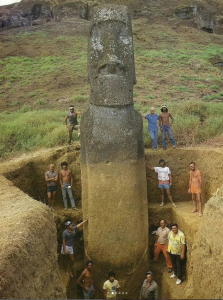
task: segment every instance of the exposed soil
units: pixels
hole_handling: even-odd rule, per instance
[[[166,204],[163,208],[159,208],[160,196],[157,184],[156,174],[149,170],[147,172],[148,192],[149,214],[149,231],[156,229],[159,225],[159,220],[164,217],[169,225],[174,222],[177,222],[181,230],[185,233],[187,240],[187,262],[184,269],[184,281],[180,288],[175,289],[175,282],[170,280],[165,263],[161,253],[159,264],[149,266],[155,273],[155,277],[160,287],[160,297],[167,299],[170,295],[172,299],[184,299],[184,289],[189,294],[188,298],[193,297],[192,289],[190,288],[192,275],[191,270],[192,253],[197,242],[199,229],[205,216],[199,219],[198,214],[191,214],[192,205],[190,197],[187,193],[189,172],[188,165],[191,160],[195,161],[203,176],[203,203],[206,203],[217,188],[221,187],[222,180],[221,161],[223,150],[210,148],[208,149],[196,148],[186,149],[169,149],[165,151],[160,149],[156,152],[151,150],[146,150],[146,159],[152,165],[156,166],[160,158],[164,158],[171,170],[173,175],[173,186],[172,191],[173,199],[177,202],[178,208],[173,209],[167,199],[165,200]],[[79,142],[69,147],[62,147],[55,149],[45,149],[5,161],[0,163],[1,169],[1,173],[11,180],[11,186],[15,185],[28,194],[31,193],[32,198],[38,200],[38,196],[41,190],[41,199],[46,199],[46,193],[44,177],[45,172],[48,168],[49,163],[55,163],[59,171],[60,161],[67,160],[75,178],[75,184],[74,193],[77,185],[77,190],[76,194],[81,198],[80,191],[81,183],[80,176],[79,153]],[[65,220],[72,219],[75,223],[79,223],[82,219],[81,201],[79,198],[77,206],[80,210],[74,213],[71,209],[64,211],[60,191],[58,191],[58,196],[56,206],[56,211],[53,215],[57,227],[58,249],[58,261],[64,289],[67,293],[68,298],[82,298],[82,290],[78,289],[74,280],[65,275],[64,266],[64,257],[60,255],[61,243],[61,235],[64,228]],[[75,251],[75,279],[79,276],[84,267],[84,254],[83,235],[81,230],[77,235]],[[150,245],[150,256],[152,259],[153,253],[154,236],[149,235]],[[3,237],[8,231],[8,227],[5,226],[5,219],[1,220],[1,228],[3,228]],[[11,198],[8,186],[7,189],[2,189],[1,195],[7,195],[7,199]],[[9,215],[11,212],[11,205],[9,208]],[[39,205],[38,201],[32,200],[36,203]],[[27,203],[30,205],[30,199]],[[1,177],[4,182],[4,177]],[[15,196],[13,193],[13,200]]]

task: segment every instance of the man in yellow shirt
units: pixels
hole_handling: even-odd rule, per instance
[[[174,273],[169,277],[172,278],[177,277],[177,279],[176,284],[180,284],[182,280],[182,261],[185,257],[186,246],[184,233],[179,230],[177,224],[172,224],[172,229],[169,233],[168,238],[168,246],[167,250],[170,254],[171,260],[173,267]]]
[[[109,272],[108,277],[110,278],[104,283],[103,287],[104,297],[103,299],[116,299],[116,296],[119,291],[120,286],[118,281],[115,278],[115,273],[113,272]]]

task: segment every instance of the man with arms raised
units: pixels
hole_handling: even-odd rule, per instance
[[[185,257],[186,246],[185,237],[184,233],[179,230],[177,224],[172,224],[172,229],[169,234],[168,237],[168,251],[170,254],[174,272],[170,277],[171,278],[177,277],[177,279],[176,284],[180,284],[182,280],[182,261]]]
[[[54,170],[56,169],[55,168],[54,164],[50,164],[50,169],[45,174],[45,179],[47,183],[47,191],[48,203],[49,207],[53,213],[55,211],[54,206],[55,199],[57,190],[58,172]]]
[[[69,275],[69,273],[72,278],[73,276],[73,272],[72,274],[73,269],[74,257],[74,241],[77,229],[87,222],[88,222],[88,217],[86,220],[82,222],[75,226],[72,225],[74,224],[70,221],[67,221],[65,224],[67,228],[67,229],[63,231],[62,238],[63,238],[62,243],[61,254],[65,255],[69,255],[69,256],[71,263],[71,264],[66,265],[66,275]]]
[[[163,149],[166,150],[166,132],[168,135],[170,140],[173,147],[174,149],[175,147],[175,142],[171,128],[172,124],[173,124],[174,120],[172,116],[168,111],[168,109],[166,105],[163,105],[161,109],[161,113],[159,116],[159,124],[162,134],[162,139]],[[169,119],[173,120],[171,121],[173,122],[169,123]]]
[[[192,194],[193,208],[192,214],[193,213],[197,212],[197,208],[196,195],[197,197],[199,211],[199,214],[200,218],[203,214],[202,213],[201,193],[201,186],[202,182],[201,173],[200,171],[195,169],[195,164],[196,163],[192,162],[189,164],[190,168],[190,173],[189,188],[188,193],[191,194]]]
[[[64,206],[65,207],[64,210],[67,210],[68,205],[67,204],[67,192],[68,194],[70,199],[71,205],[73,210],[79,210],[75,207],[75,203],[72,192],[72,188],[73,182],[72,173],[70,169],[68,169],[68,165],[67,162],[62,162],[61,165],[62,169],[60,172],[60,180],[62,191]]]
[[[86,263],[86,268],[81,274],[77,281],[77,284],[81,286],[83,288],[84,298],[85,299],[90,299],[93,297],[95,290],[94,291],[93,280],[93,274],[92,270],[93,266],[93,262],[92,260],[88,260]]]

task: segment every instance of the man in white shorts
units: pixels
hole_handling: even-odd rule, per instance
[[[156,173],[158,173],[158,177],[159,183],[158,187],[160,188],[161,192],[161,202],[160,206],[164,206],[164,190],[166,190],[167,195],[174,208],[178,207],[173,203],[172,197],[170,193],[170,188],[172,185],[172,178],[170,169],[165,164],[165,162],[162,158],[159,162],[160,167],[152,167],[148,165],[146,165],[149,169],[154,170],[155,170]]]
[[[63,231],[62,237],[63,237],[62,247],[61,250],[61,254],[67,255],[68,254],[70,258],[71,264],[67,264],[66,267],[66,275],[71,275],[69,276],[73,277],[72,268],[73,270],[74,254],[73,248],[74,246],[74,238],[76,234],[77,229],[83,225],[84,223],[88,222],[88,217],[86,220],[82,222],[75,226],[72,225],[74,224],[70,221],[68,221],[64,224],[67,226],[67,229]]]

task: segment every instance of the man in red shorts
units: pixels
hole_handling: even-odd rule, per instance
[[[189,164],[190,168],[190,173],[189,188],[188,193],[191,194],[192,194],[193,208],[192,214],[193,213],[197,212],[197,203],[198,201],[199,216],[200,218],[203,214],[202,213],[201,192],[201,186],[202,182],[201,173],[200,171],[195,169],[195,164],[196,163],[192,162]]]

